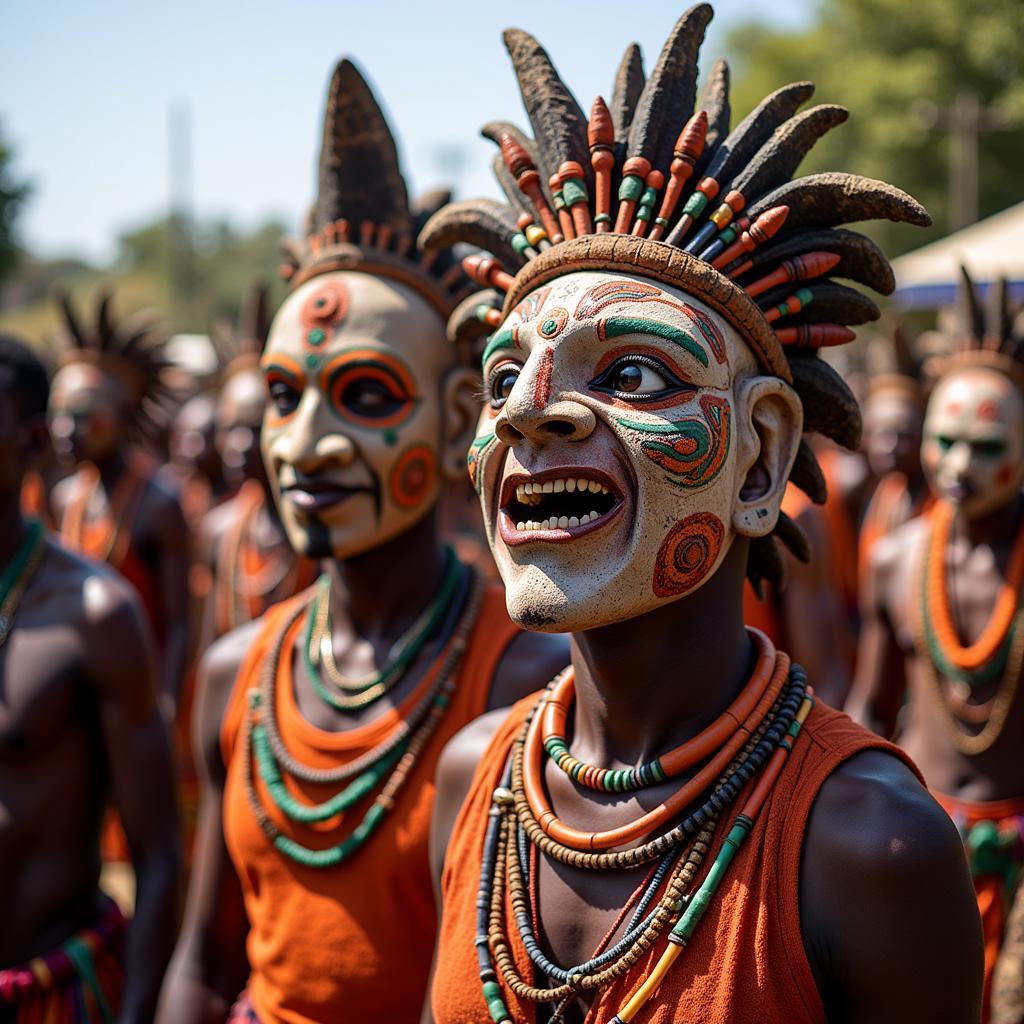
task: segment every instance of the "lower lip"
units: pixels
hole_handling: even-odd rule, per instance
[[[368,493],[360,490],[341,489],[337,490],[307,491],[299,489],[291,489],[285,492],[285,496],[295,507],[299,512],[319,512],[342,504],[359,494]]]
[[[970,489],[962,485],[953,485],[946,488],[946,494],[949,499],[956,503],[961,503],[970,497]]]
[[[619,499],[610,511],[598,519],[576,527],[541,530],[517,530],[515,524],[505,511],[500,511],[498,519],[499,534],[507,547],[514,547],[533,542],[546,543],[565,543],[577,540],[605,527],[618,518],[625,504]]]

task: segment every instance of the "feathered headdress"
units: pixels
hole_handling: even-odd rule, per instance
[[[346,58],[336,65],[328,91],[320,158],[317,198],[308,218],[306,242],[286,244],[281,274],[293,289],[317,275],[336,270],[357,270],[398,281],[412,288],[432,305],[444,320],[471,285],[457,259],[442,246],[437,252],[421,253],[414,245],[416,235],[430,217],[450,200],[450,192],[437,189],[411,204],[400,168],[394,137],[374,95],[357,67]]]
[[[118,322],[112,314],[112,291],[106,287],[99,293],[94,323],[88,325],[76,312],[69,293],[64,289],[55,290],[55,297],[63,324],[58,340],[60,366],[76,363],[86,363],[96,366],[119,381],[126,393],[132,428],[145,436],[166,423],[166,411],[175,393],[169,379],[174,367],[166,357],[167,334],[159,327],[153,313],[141,312]]]
[[[267,341],[272,317],[268,305],[268,286],[264,281],[258,280],[251,284],[243,300],[237,325],[232,324],[224,318],[219,318],[210,323],[209,338],[218,362],[217,384],[222,384],[237,373],[257,369]]]
[[[1001,278],[989,287],[985,303],[981,299],[966,267],[960,266],[961,275],[957,306],[957,333],[951,354],[942,360],[938,369],[942,374],[967,366],[984,366],[1005,373],[1024,393],[1024,335],[1020,332],[1021,322],[1019,317],[1015,323],[1006,280]]]
[[[629,46],[617,72],[610,106],[598,96],[587,119],[538,41],[515,28],[504,33],[534,137],[508,123],[494,122],[482,129],[501,149],[494,168],[508,203],[480,200],[451,204],[428,221],[419,241],[427,249],[467,241],[492,254],[463,261],[468,273],[492,292],[461,305],[448,333],[459,333],[472,315],[490,327],[499,324],[527,292],[564,273],[586,269],[626,271],[682,288],[721,314],[744,337],[763,370],[790,382],[803,402],[806,430],[819,432],[850,449],[859,443],[860,416],[856,400],[840,376],[816,353],[819,348],[851,340],[850,326],[875,320],[880,312],[868,296],[835,280],[841,277],[889,295],[895,283],[886,257],[868,237],[838,225],[877,217],[927,226],[931,218],[912,197],[884,182],[844,173],[824,173],[793,179],[794,172],[817,140],[848,117],[844,107],[823,104],[798,113],[814,90],[808,81],[778,88],[730,131],[729,71],[724,61],[716,62],[698,102],[696,93],[698,52],[713,9],[702,3],[686,12],[674,26],[649,77],[645,79],[637,46]],[[752,543],[748,573],[755,585],[782,577],[783,560],[771,537]],[[825,501],[825,482],[810,447],[802,443],[790,478],[817,502]],[[801,558],[808,549],[797,527],[782,514],[775,534]]]

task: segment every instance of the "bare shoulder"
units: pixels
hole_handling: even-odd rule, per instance
[[[509,644],[500,661],[494,675],[487,705],[488,710],[507,708],[524,697],[545,687],[556,674],[566,667],[570,660],[569,639],[564,635],[525,631],[521,631]]]
[[[927,521],[920,516],[903,524],[889,534],[876,541],[872,549],[871,562],[871,570],[876,579],[883,582],[910,571],[912,567],[927,533]]]
[[[982,952],[979,922],[963,848],[954,824],[902,761],[883,751],[863,751],[840,766],[821,787],[809,819],[801,858],[800,905],[804,944],[826,1006],[843,1007],[835,1019],[882,1022],[915,1018],[969,1020],[980,994]]]
[[[208,770],[215,773],[224,771],[220,752],[220,732],[239,671],[250,648],[259,635],[263,620],[259,619],[241,626],[216,640],[208,649],[201,661],[198,675],[195,705],[193,715],[193,734]]]
[[[464,727],[449,740],[439,758],[435,780],[436,791],[431,830],[430,855],[434,878],[439,880],[447,845],[460,809],[470,790],[478,765],[495,735],[508,716],[508,709],[500,708],[484,714]]]
[[[81,486],[80,476],[81,470],[75,470],[56,483],[53,487],[51,493],[51,503],[58,516],[68,504],[76,490]]]

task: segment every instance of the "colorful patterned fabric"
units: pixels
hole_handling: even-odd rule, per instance
[[[103,912],[93,925],[75,934],[55,950],[17,967],[0,970],[0,1019],[18,1024],[113,1024],[119,1008],[123,977],[121,957],[126,921],[114,901],[107,898]]]

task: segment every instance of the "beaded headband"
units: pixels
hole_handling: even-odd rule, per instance
[[[57,289],[55,297],[63,323],[63,329],[58,339],[62,349],[58,358],[59,365],[86,364],[96,367],[120,382],[128,398],[128,409],[133,428],[145,433],[161,424],[174,391],[168,382],[172,366],[165,354],[167,336],[156,324],[152,314],[141,313],[120,322],[114,320],[111,308],[112,292],[104,288],[98,299],[94,324],[88,325],[77,315],[67,290]]]
[[[394,280],[413,289],[446,320],[459,301],[471,286],[459,262],[449,250],[423,254],[414,247],[415,236],[431,215],[450,200],[450,193],[439,189],[410,204],[392,132],[371,89],[357,67],[346,58],[335,66],[328,92],[318,173],[318,194],[309,218],[305,241],[286,243],[280,273],[292,290],[317,275],[340,270],[359,271]]]
[[[645,77],[638,46],[630,45],[618,69],[610,105],[598,96],[587,118],[538,41],[518,28],[504,33],[533,136],[502,120],[489,123],[482,131],[500,150],[492,165],[507,202],[475,200],[450,204],[430,219],[420,236],[420,246],[430,249],[467,241],[491,255],[465,258],[462,265],[485,292],[475,304],[465,300],[449,322],[449,336],[495,329],[527,292],[560,275],[587,268],[635,274],[682,288],[719,312],[745,339],[763,370],[791,383],[803,404],[805,427],[852,449],[859,443],[861,423],[857,401],[839,374],[817,355],[819,349],[852,340],[850,327],[877,319],[880,311],[868,295],[834,280],[841,277],[888,295],[896,285],[887,258],[869,238],[840,225],[878,217],[927,227],[931,217],[911,196],[884,182],[846,173],[824,173],[792,178],[803,158],[823,135],[847,119],[846,108],[823,104],[798,113],[814,91],[811,82],[795,82],[774,91],[730,131],[729,69],[723,60],[715,63],[702,94],[697,98],[697,56],[713,9],[703,2],[691,8],[676,22],[649,77]],[[825,501],[825,482],[810,447],[803,442],[789,478],[817,502]],[[757,588],[761,579],[779,580],[785,570],[774,544],[753,542],[748,573]],[[795,525],[782,515],[775,533],[796,554],[806,558],[807,547]]]
[[[1024,340],[1013,318],[1006,279],[1001,279],[990,286],[986,305],[981,301],[974,283],[965,267],[961,266],[961,275],[957,306],[958,318],[957,335],[952,353],[941,361],[939,373],[944,375],[958,369],[978,366],[1004,373],[1024,394]]]

